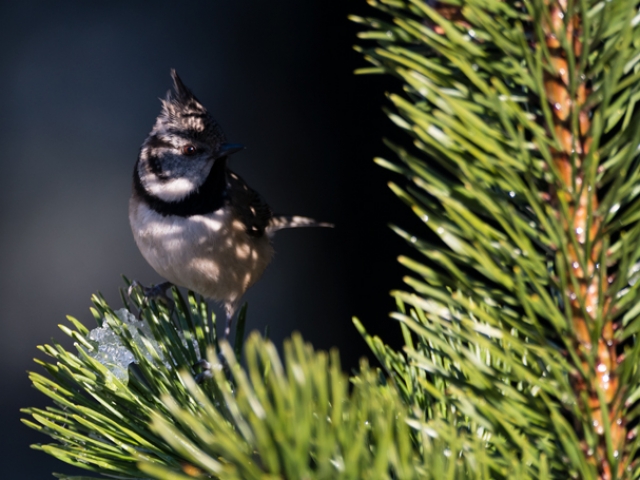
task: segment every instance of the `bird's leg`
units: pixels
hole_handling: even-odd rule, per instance
[[[127,290],[127,294],[131,297],[135,288],[139,288],[141,290],[143,298],[139,314],[140,315],[143,307],[148,305],[151,299],[164,302],[168,307],[171,305],[171,301],[166,292],[170,288],[174,285],[170,282],[164,282],[150,287],[146,287],[136,280],[133,280]]]
[[[229,338],[233,321],[233,318],[238,305],[238,301],[229,302],[225,303],[226,322],[224,332],[224,340],[229,341]]]
[[[229,339],[230,333],[231,328],[233,319],[233,315],[231,315],[227,314],[226,319],[226,323],[224,331],[224,339],[227,340]]]
[[[193,369],[202,369],[195,377],[195,382],[200,383],[213,378],[212,365],[206,359],[201,359],[193,365]],[[223,339],[227,341],[229,340],[230,333],[236,308],[237,308],[237,302],[234,302],[225,304],[226,322],[223,334]],[[218,357],[221,367],[227,374],[229,370],[228,363],[220,351]]]

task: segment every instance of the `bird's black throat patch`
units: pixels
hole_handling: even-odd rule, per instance
[[[214,163],[206,180],[198,189],[179,201],[169,202],[154,196],[145,189],[139,175],[137,162],[134,170],[133,187],[135,193],[145,201],[151,209],[164,216],[173,215],[183,217],[188,217],[196,215],[202,215],[214,212],[223,206],[227,198],[226,157],[217,159]]]

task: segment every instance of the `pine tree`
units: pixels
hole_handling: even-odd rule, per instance
[[[174,306],[143,305],[140,296],[117,312],[96,296],[94,314],[100,327],[92,332],[75,320],[62,330],[77,341],[77,354],[52,344],[40,348],[54,360],[42,363],[49,375],[31,374],[34,385],[54,400],[56,407],[24,410],[33,418],[24,422],[53,437],[55,443],[36,447],[75,465],[118,478],[570,478],[593,479],[638,478],[637,416],[640,411],[639,345],[640,205],[640,113],[635,104],[640,95],[640,1],[468,0],[369,0],[378,17],[352,17],[363,26],[361,51],[372,66],[358,72],[394,75],[402,89],[388,95],[387,114],[410,142],[385,142],[397,160],[375,159],[399,179],[389,186],[425,224],[421,231],[392,227],[415,248],[416,255],[398,259],[409,270],[404,291],[393,291],[399,309],[391,315],[400,324],[406,346],[397,352],[354,321],[380,362],[381,371],[366,364],[350,380],[341,372],[337,353],[315,352],[297,336],[287,343],[282,361],[270,342],[253,333],[244,345],[246,370],[237,362],[243,345],[218,344],[206,304],[190,295],[188,303],[174,290]],[[205,353],[214,365],[212,378],[197,384],[194,366]],[[131,316],[140,309],[143,322]]]

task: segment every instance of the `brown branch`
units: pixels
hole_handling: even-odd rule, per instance
[[[470,25],[466,20],[462,12],[461,6],[449,4],[445,1],[431,0],[427,0],[427,3],[441,16],[445,19],[451,22],[469,29]],[[434,31],[443,36],[445,32],[442,27],[434,23],[430,23]]]
[[[543,25],[546,45],[551,53],[551,73],[546,73],[544,81],[545,91],[553,112],[553,128],[560,144],[553,152],[553,160],[561,178],[552,195],[557,207],[563,200],[569,207],[569,215],[567,219],[558,211],[568,240],[574,234],[579,248],[569,241],[569,272],[567,297],[570,298],[574,340],[582,361],[582,368],[587,378],[575,378],[573,383],[577,398],[587,398],[586,404],[579,405],[590,419],[598,438],[597,448],[585,452],[598,470],[600,480],[610,479],[614,476],[607,451],[603,418],[608,419],[615,452],[623,452],[626,439],[626,428],[620,407],[618,375],[616,371],[616,345],[608,300],[602,305],[603,329],[596,332],[595,320],[599,307],[599,293],[607,288],[606,280],[600,285],[598,268],[606,268],[606,264],[597,266],[602,248],[602,240],[595,238],[603,219],[597,215],[598,201],[596,189],[589,189],[584,185],[586,173],[583,166],[591,146],[589,112],[583,108],[589,92],[584,78],[574,78],[577,85],[575,94],[571,94],[569,66],[561,39],[562,34],[577,59],[582,54],[580,14],[566,19],[566,0],[549,1],[549,21]],[[622,475],[623,459],[619,457],[616,478]],[[574,132],[571,126],[577,114],[578,131]],[[598,387],[603,392],[604,404],[600,402],[597,391]],[[587,359],[595,357],[595,371]],[[591,251],[585,251],[588,243]]]
[[[553,131],[559,142],[558,148],[553,149],[553,161],[560,176],[560,182],[549,195],[556,207],[564,229],[568,245],[567,296],[570,300],[574,343],[580,356],[585,377],[579,375],[571,379],[577,399],[587,398],[580,405],[585,417],[589,417],[598,441],[595,449],[584,444],[585,454],[597,468],[600,479],[607,480],[621,477],[626,459],[621,457],[628,437],[622,409],[616,353],[617,343],[613,335],[614,328],[610,310],[610,298],[605,298],[603,306],[599,305],[601,292],[607,290],[609,280],[597,270],[607,268],[605,262],[598,266],[603,246],[597,235],[603,220],[596,213],[599,205],[596,189],[587,188],[584,162],[590,150],[592,140],[590,134],[591,121],[586,100],[590,92],[585,79],[571,74],[565,48],[572,48],[574,58],[578,59],[582,53],[581,32],[582,25],[579,12],[567,19],[567,0],[546,0],[549,11],[548,21],[543,24],[544,40],[550,54],[550,65],[545,74],[544,89],[553,113]],[[426,0],[442,18],[465,28],[470,27],[459,6],[436,0]],[[608,420],[614,453],[617,458],[617,471],[613,473],[605,437],[604,418]],[[596,331],[596,318],[599,308],[604,321],[600,331]],[[435,23],[429,23],[437,34],[445,34],[444,29]],[[561,211],[560,203],[568,204],[568,216]],[[570,83],[573,79],[576,85],[575,92],[571,92]],[[603,393],[604,403],[599,402],[598,389]],[[581,426],[577,423],[576,427],[580,435]],[[577,122],[577,132],[572,128]]]

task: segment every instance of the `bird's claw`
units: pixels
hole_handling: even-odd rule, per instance
[[[127,290],[128,297],[132,297],[135,289],[140,289],[142,296],[142,301],[139,309],[149,305],[150,300],[159,301],[170,307],[172,302],[166,292],[170,288],[174,285],[170,282],[164,282],[150,287],[146,287],[136,280],[133,280]]]
[[[213,378],[213,369],[220,369],[227,373],[228,373],[229,369],[228,363],[222,354],[218,354],[219,363],[213,365],[205,359],[201,359],[192,366],[194,370],[198,369],[202,370],[194,377],[196,383],[200,384],[204,382],[205,380],[209,380]]]
[[[194,370],[200,367],[201,371],[194,377],[196,383],[200,384],[204,382],[205,380],[209,380],[213,378],[212,367],[210,363],[206,359],[201,359],[193,365]]]

